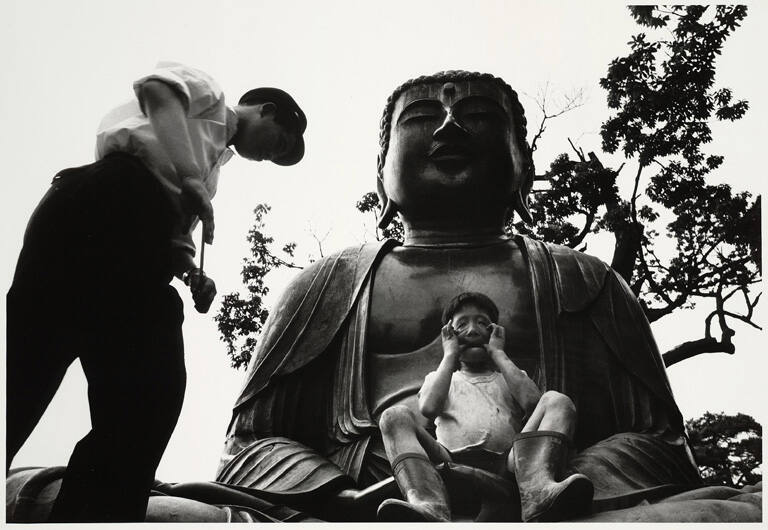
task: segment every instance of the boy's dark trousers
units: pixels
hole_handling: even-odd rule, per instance
[[[181,328],[183,317],[182,302],[171,285],[170,242],[175,216],[159,183],[138,159],[117,153],[93,164],[60,172],[30,219],[7,303],[7,466],[35,427],[60,384],[69,365],[79,356],[87,381],[92,430],[75,446],[50,520],[55,521],[143,521],[154,474],[180,414],[186,381]]]

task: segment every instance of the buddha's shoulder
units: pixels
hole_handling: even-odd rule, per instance
[[[603,279],[612,268],[599,258],[571,248],[563,245],[548,243],[544,243],[555,264],[559,271],[568,276],[577,274],[586,275],[593,275]]]
[[[582,310],[591,305],[604,289],[605,285],[616,276],[611,267],[599,258],[573,249],[567,246],[549,243],[538,243],[543,246],[551,257],[562,309],[569,312]]]
[[[300,287],[315,283],[328,278],[353,278],[361,274],[365,275],[376,260],[388,252],[396,243],[392,241],[376,241],[376,242],[347,247],[333,252],[314,261],[307,266],[298,271],[289,284],[289,290],[295,290]]]

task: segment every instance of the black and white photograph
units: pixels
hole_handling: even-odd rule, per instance
[[[768,135],[767,74],[762,66],[768,10],[761,2],[739,5],[501,0],[267,2],[262,0],[180,1],[6,0],[1,6],[0,143],[5,174],[0,271],[3,283],[6,523],[385,523],[626,523],[762,523],[762,425],[768,418],[762,277],[762,142]]]

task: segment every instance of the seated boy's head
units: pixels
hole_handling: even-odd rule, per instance
[[[286,166],[295,164],[301,160],[304,154],[304,143],[303,136],[307,123],[305,114],[290,95],[277,88],[263,87],[250,90],[241,97],[235,110],[238,117],[237,131],[231,141],[240,155],[251,160],[270,160],[276,164]]]
[[[491,323],[498,323],[499,311],[494,302],[484,294],[475,292],[465,292],[453,298],[444,309],[442,319],[443,324],[451,324],[459,341],[462,361],[472,363],[485,361],[488,355],[485,346],[489,342],[491,334]]]

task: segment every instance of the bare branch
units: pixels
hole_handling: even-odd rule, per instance
[[[319,238],[310,224],[307,229],[309,233],[313,238],[315,240],[318,247],[318,251],[321,259],[324,257],[323,248],[322,244],[327,238],[331,231],[330,227],[323,236]]]
[[[584,213],[586,217],[585,225],[577,236],[573,240],[569,242],[569,246],[573,248],[582,242],[591,230],[593,223],[595,219],[595,211],[587,211],[582,213]]]
[[[723,353],[732,354],[736,351],[733,344],[729,342],[721,342],[711,338],[704,338],[683,343],[673,348],[662,355],[665,366],[668,367],[679,362],[697,355],[705,353]]]
[[[542,118],[539,124],[538,130],[531,140],[531,150],[535,152],[538,146],[538,142],[546,130],[546,121],[556,118],[570,111],[582,106],[584,103],[583,89],[579,89],[570,94],[563,95],[564,102],[557,111],[549,113],[547,107],[547,99],[550,92],[549,88],[550,84],[546,82],[544,87],[540,89],[538,95],[534,100],[542,113]]]
[[[635,178],[634,183],[633,191],[630,206],[631,204],[631,213],[633,222],[637,224],[637,211],[636,204],[638,196],[637,194],[638,190],[640,177],[643,170],[645,166],[639,165]]]
[[[759,330],[762,330],[762,327],[754,323],[751,319],[744,315],[739,315],[728,311],[724,311],[723,314],[725,316],[736,319],[745,323]]]
[[[586,159],[582,150],[576,148],[570,138],[567,138],[568,141],[574,151],[575,151],[581,162],[586,162]]]
[[[709,339],[710,338],[712,337],[711,328],[711,323],[713,318],[717,315],[717,311],[713,311],[706,317],[705,322],[705,337]]]

